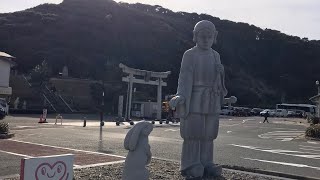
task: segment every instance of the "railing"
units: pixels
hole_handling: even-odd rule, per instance
[[[71,112],[75,112],[74,111],[69,105],[63,98],[59,93],[58,97],[61,99]]]
[[[56,108],[55,108],[51,102],[46,96],[44,93],[43,96],[50,105],[55,112],[57,112]]]
[[[44,85],[43,92],[45,94],[47,94],[48,98],[46,99],[50,99],[49,98],[53,101],[54,101],[53,103],[58,106],[60,110],[63,111],[67,111],[74,112],[74,111],[70,106],[62,97],[60,94],[56,94],[51,91],[47,86],[48,85]],[[65,107],[62,109],[60,109],[63,105]]]

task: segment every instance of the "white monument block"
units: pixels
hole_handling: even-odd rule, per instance
[[[21,160],[21,165],[20,180],[50,180],[54,179],[59,180],[72,180],[73,178],[73,169],[74,155],[70,154],[67,154],[63,155],[48,156],[29,158],[25,158]]]

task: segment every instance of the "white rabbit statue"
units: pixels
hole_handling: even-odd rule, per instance
[[[144,121],[140,121],[142,122],[137,123],[134,127],[130,129],[125,138],[124,142],[124,146],[126,150],[129,150],[128,154],[125,161],[124,170],[122,176],[122,180],[148,180],[149,178],[149,173],[147,169],[146,170],[146,166],[150,163],[152,155],[150,149],[148,138],[149,135],[153,129],[153,125],[151,123]]]

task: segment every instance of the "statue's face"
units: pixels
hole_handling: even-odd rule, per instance
[[[207,29],[203,29],[199,31],[196,35],[196,43],[198,47],[204,50],[207,50],[211,48],[214,42],[215,44],[216,40],[216,34],[218,34]]]

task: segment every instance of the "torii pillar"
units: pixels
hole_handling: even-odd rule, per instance
[[[167,86],[167,83],[163,81],[163,79],[168,77],[168,75],[172,73],[170,71],[164,72],[156,72],[150,71],[131,68],[121,63],[119,65],[123,72],[128,74],[130,76],[124,77],[122,77],[122,81],[127,82],[128,82],[128,86],[127,103],[125,116],[126,119],[130,119],[131,114],[132,94],[133,83],[145,84],[158,86],[157,91],[157,119],[161,119],[162,101],[161,103],[162,95],[162,88],[163,86]],[[142,79],[138,79],[134,77],[134,75],[139,76],[144,78]],[[156,80],[151,80],[151,79],[155,79]]]

